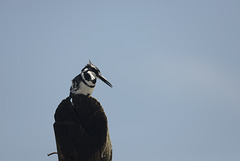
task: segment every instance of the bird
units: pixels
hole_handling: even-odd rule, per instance
[[[103,76],[98,68],[89,60],[89,63],[83,67],[79,75],[78,75],[72,79],[72,83],[70,87],[70,95],[59,104],[55,112],[54,116],[55,120],[54,127],[55,136],[57,148],[57,152],[59,161],[112,161],[112,146],[108,128],[108,121],[105,113],[99,101],[91,96],[96,84],[98,78],[109,86],[113,87],[111,83]]]
[[[80,74],[75,77],[72,81],[72,84],[70,88],[70,95],[72,94],[76,94],[91,95],[94,89],[96,84],[97,78],[101,80],[109,86],[112,87],[112,84],[103,76],[98,68],[94,65],[93,65],[91,61],[89,59],[89,63],[82,69]]]

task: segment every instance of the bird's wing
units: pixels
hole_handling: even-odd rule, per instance
[[[72,81],[72,86],[71,84],[70,91],[71,93],[75,93],[80,87],[81,76],[79,73],[79,75],[75,77]]]

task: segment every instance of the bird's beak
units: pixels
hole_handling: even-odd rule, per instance
[[[108,86],[113,87],[111,83],[110,82],[106,80],[106,78],[101,75],[97,75],[98,78],[108,85]]]

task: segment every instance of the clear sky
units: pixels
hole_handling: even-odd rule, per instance
[[[55,109],[62,100],[68,96],[71,81],[90,60],[100,69],[102,73],[113,85],[112,89],[99,80],[93,94],[101,103],[108,117],[110,134],[113,146],[113,161],[145,161],[149,160],[164,161],[240,161],[240,30],[240,0],[203,0],[199,1],[181,0],[124,0],[116,1],[112,0],[72,1],[43,0],[39,1],[33,0],[0,0],[0,95],[1,99],[0,114],[0,153],[2,161],[56,161],[58,156],[47,157],[47,153],[56,151],[55,138],[53,128]]]

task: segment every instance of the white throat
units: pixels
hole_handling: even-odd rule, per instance
[[[92,88],[86,85],[85,83],[81,82],[80,83],[80,88],[74,93],[76,94],[91,95],[94,89],[94,87]]]

